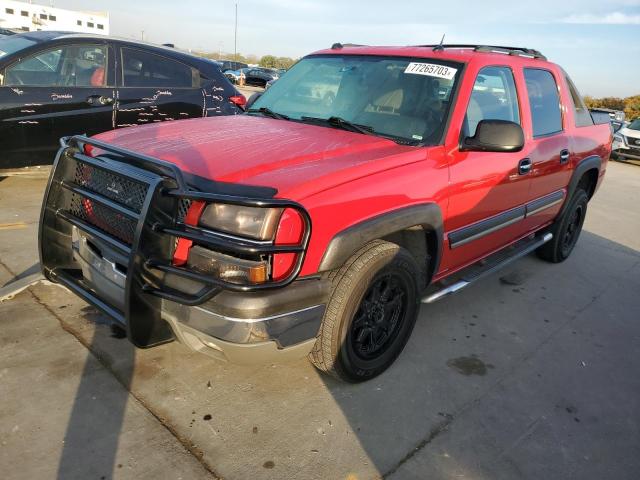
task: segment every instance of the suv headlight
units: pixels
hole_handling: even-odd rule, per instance
[[[259,240],[273,240],[282,211],[280,208],[272,208],[250,207],[235,205],[217,203],[208,205],[204,210],[200,219],[200,223],[203,227],[207,227],[236,235],[243,236]]]

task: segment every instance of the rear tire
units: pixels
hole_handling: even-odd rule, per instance
[[[576,244],[581,232],[587,210],[588,198],[587,192],[580,188],[578,188],[570,200],[567,208],[563,214],[552,226],[549,231],[553,234],[553,238],[548,242],[539,248],[536,252],[540,258],[553,263],[558,263],[562,262],[568,258]]]
[[[352,383],[368,380],[384,372],[395,360],[404,348],[413,329],[419,309],[419,285],[420,271],[414,259],[408,251],[395,244],[384,241],[375,241],[368,244],[351,257],[340,270],[331,272],[330,276],[333,286],[331,295],[315,345],[309,356],[312,363],[320,370],[342,380]]]

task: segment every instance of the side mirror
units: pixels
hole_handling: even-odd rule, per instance
[[[504,152],[517,152],[523,149],[524,145],[524,134],[521,126],[511,121],[497,120],[481,120],[477,126],[476,132],[474,136],[464,138],[460,150],[465,151]]]
[[[249,98],[245,106],[245,110],[248,110],[259,97],[262,96],[262,92],[255,92],[257,93],[253,93]]]

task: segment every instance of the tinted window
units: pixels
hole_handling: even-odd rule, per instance
[[[512,71],[507,67],[492,67],[484,67],[479,73],[476,79],[467,109],[463,131],[464,136],[474,136],[478,123],[482,120],[504,120],[520,124],[519,107],[516,88]]]
[[[565,78],[568,85],[574,109],[575,125],[576,127],[580,127],[589,126],[593,125],[593,120],[590,113],[586,107],[577,89],[569,77],[565,75]]]
[[[5,12],[8,14],[14,14],[14,9],[10,8],[5,8]]]
[[[15,53],[27,47],[34,45],[37,42],[18,36],[9,36],[4,38],[0,38],[0,58],[6,55]]]
[[[106,69],[107,61],[106,46],[69,46],[61,48],[48,50],[26,58],[8,67],[5,71],[4,85],[52,86],[75,86],[79,87],[100,86],[106,85]]]
[[[557,86],[553,76],[550,71],[539,69],[524,69],[524,73],[531,111],[533,130],[533,136],[540,136],[555,133],[562,130],[562,119],[559,96]]]
[[[152,54],[139,50],[123,48],[122,53],[123,82],[125,87],[171,87],[175,88],[186,87],[197,87],[199,77],[194,69],[188,66],[160,55]]]

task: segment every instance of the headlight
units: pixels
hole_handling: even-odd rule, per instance
[[[625,143],[623,136],[618,134],[614,134],[613,139],[614,142],[617,142],[624,145]]]
[[[237,235],[244,236],[259,240],[272,240],[274,236],[282,210],[278,208],[271,208],[249,207],[227,204],[210,204],[205,208],[200,219],[200,224],[203,226]]]

